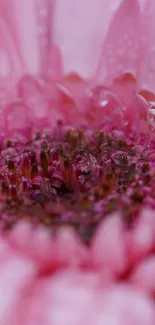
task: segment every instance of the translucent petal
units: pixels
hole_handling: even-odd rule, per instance
[[[39,42],[38,44],[39,38],[39,27],[37,21],[37,12],[39,3],[35,0],[22,1],[18,0],[5,0],[7,1],[2,0],[0,4],[0,9],[1,13],[6,25],[9,32],[10,37],[12,37],[13,47],[14,45],[14,52],[16,49],[16,57],[18,53],[18,57],[22,63],[23,72],[25,71],[30,72],[36,74],[39,70],[40,59]],[[13,63],[16,62],[15,58],[11,58]],[[4,41],[2,45],[3,48]]]
[[[126,73],[130,73],[135,76],[136,76],[139,57],[139,49],[140,45],[139,38],[140,14],[140,7],[137,0],[133,1],[129,0],[124,0],[120,6],[118,10],[114,16],[106,37],[102,50],[102,52],[98,68],[96,75],[96,82],[103,82],[110,84],[116,78]]]
[[[9,29],[4,20],[2,16],[0,14],[0,83],[1,87],[6,87],[10,86],[17,81],[22,71],[22,66],[17,52],[15,46],[13,39],[11,36]]]
[[[145,6],[143,12],[142,21],[141,34],[142,32],[141,39],[141,59],[139,68],[138,85],[139,89],[146,90],[150,92],[154,92],[155,90],[155,37],[155,22],[154,18],[155,14],[155,2],[150,0],[146,1],[145,2]]]
[[[57,0],[53,25],[53,40],[60,48],[62,54],[64,71],[65,73],[72,72],[76,72],[84,77],[88,77],[95,71],[99,58],[103,41],[112,17],[117,8],[120,3],[120,0],[81,0],[77,1],[67,0]]]

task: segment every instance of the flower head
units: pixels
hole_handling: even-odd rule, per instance
[[[137,325],[153,325],[155,321],[154,299],[155,289],[154,273],[155,265],[155,224],[154,219],[155,197],[155,180],[154,59],[154,18],[155,6],[153,1],[128,0],[116,1],[98,0],[60,1],[44,0],[14,1],[5,0],[0,3],[1,46],[0,51],[0,108],[1,112],[0,127],[0,299],[0,320],[2,325],[18,324],[29,325],[101,324],[114,325],[130,324]]]

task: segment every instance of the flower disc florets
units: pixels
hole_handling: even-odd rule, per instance
[[[147,205],[155,206],[155,189],[154,184],[155,172],[154,155],[155,143],[154,138],[150,141],[147,135],[144,136],[143,132],[137,134],[127,122],[119,131],[111,119],[105,119],[100,129],[86,127],[68,128],[60,120],[57,125],[43,134],[37,133],[29,139],[18,136],[1,142],[0,169],[0,192],[1,226],[9,230],[19,219],[30,220],[34,225],[40,223],[53,229],[65,225],[74,226],[85,242],[89,242],[98,223],[107,215],[114,211],[119,211],[129,226],[131,225],[142,206]]]

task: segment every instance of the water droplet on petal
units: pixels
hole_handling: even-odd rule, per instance
[[[122,112],[122,108],[120,103],[117,98],[118,97],[106,88],[104,87],[98,87],[94,89],[93,89],[89,95],[88,100],[89,101],[88,108],[88,116],[89,114],[92,120],[93,118],[95,123],[95,121],[101,123],[102,123],[105,117],[111,118],[117,125],[122,125],[122,121],[123,117]]]

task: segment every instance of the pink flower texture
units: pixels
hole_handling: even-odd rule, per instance
[[[155,1],[149,0],[0,0],[0,200],[0,325],[155,325],[155,128]]]

